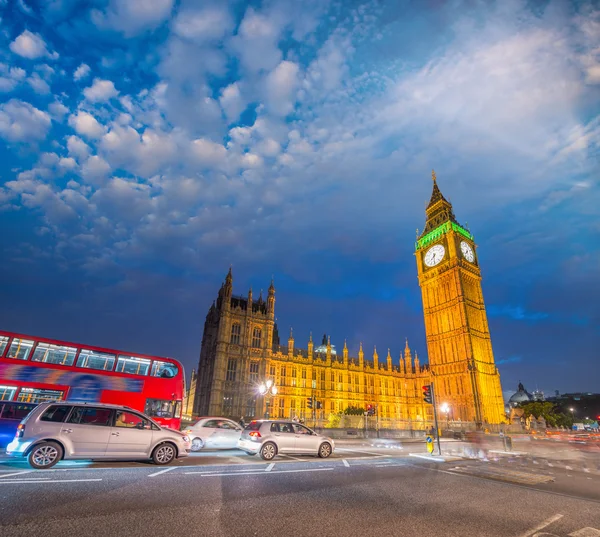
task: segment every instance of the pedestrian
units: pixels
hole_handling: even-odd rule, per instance
[[[296,415],[294,415],[293,420],[293,422],[298,423],[299,421],[298,416]]]
[[[245,428],[245,421],[243,416],[242,416],[239,421],[239,425],[243,428]]]

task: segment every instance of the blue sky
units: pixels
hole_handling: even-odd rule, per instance
[[[426,354],[420,295],[413,252],[416,229],[424,226],[424,209],[430,195],[432,167],[460,222],[468,224],[477,241],[494,350],[506,392],[522,380],[528,389],[598,391],[600,335],[600,195],[600,10],[595,2],[517,1],[257,1],[0,0],[0,219],[2,258],[0,265],[0,325],[4,329],[177,358],[189,369],[197,364],[204,317],[231,263],[236,293],[266,289],[273,274],[277,290],[277,319],[284,338],[293,325],[297,346],[304,346],[309,334],[329,333],[337,346],[346,338],[353,354],[360,344],[397,357],[406,337],[424,360]]]

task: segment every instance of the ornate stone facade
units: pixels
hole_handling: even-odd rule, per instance
[[[261,295],[255,301],[251,289],[247,296],[234,295],[231,268],[206,317],[198,370],[193,414],[251,418],[264,416],[309,418],[312,414],[307,405],[309,396],[321,403],[316,416],[323,419],[350,406],[365,408],[376,404],[380,418],[431,423],[432,407],[423,402],[422,386],[434,381],[438,402],[449,404],[452,420],[499,423],[504,419],[502,396],[498,371],[495,367],[480,282],[481,278],[473,238],[455,219],[451,205],[441,194],[434,176],[433,192],[427,211],[426,227],[416,244],[418,278],[422,291],[430,368],[419,363],[418,355],[407,346],[395,366],[389,351],[381,361],[375,348],[370,360],[365,358],[361,343],[357,357],[350,357],[345,342],[342,352],[334,352],[328,338],[315,350],[311,335],[306,349],[297,349],[291,332],[286,346],[281,347],[275,317],[275,288],[272,281],[266,299]],[[279,393],[266,399],[258,395],[258,385],[268,379],[275,383]],[[435,246],[439,259],[429,251]]]

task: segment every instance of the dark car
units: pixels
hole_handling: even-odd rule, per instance
[[[28,403],[16,402],[0,401],[0,449],[5,449],[8,443],[12,441],[15,436],[16,431],[19,424],[37,405],[36,403]]]

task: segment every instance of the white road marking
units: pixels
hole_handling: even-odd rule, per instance
[[[598,530],[594,528],[586,527],[569,534],[569,537],[599,537],[600,535],[600,530]]]
[[[345,467],[350,467],[350,466],[347,460],[346,459],[342,459],[342,461]]]
[[[23,471],[12,473],[7,474],[3,475],[0,476],[0,479],[3,478],[9,477],[26,474],[34,472],[34,470],[26,470],[28,471]]]
[[[373,453],[373,452],[356,449],[338,448],[336,448],[336,452],[338,451],[355,453],[359,453],[371,455],[377,457],[389,457],[389,454]]]
[[[428,455],[410,453],[409,455],[415,457],[424,459],[429,461],[442,462],[446,462],[446,459]]]
[[[284,454],[281,454],[280,457],[286,457],[293,460],[302,462],[306,462],[306,459],[303,459],[299,458]]]
[[[275,465],[276,464],[272,463],[270,464],[266,467],[265,472],[271,472],[272,470]]]
[[[252,472],[228,473],[224,473],[208,474],[201,472],[186,472],[185,475],[199,474],[203,477],[235,476],[246,475],[256,475],[258,476],[263,475],[263,476],[267,475],[264,471],[254,471]],[[329,467],[327,468],[301,469],[293,470],[282,470],[268,473],[268,475],[274,475],[285,473],[295,473],[316,472],[334,470],[334,468]]]
[[[533,529],[528,531],[519,537],[530,537],[539,531],[545,528],[563,517],[563,514],[557,514],[544,521]]]
[[[147,476],[150,477],[154,477],[163,474],[172,470],[176,468],[174,467],[170,467],[149,475]]]
[[[50,483],[62,483],[85,482],[92,482],[103,481],[100,477],[99,479],[84,479],[62,480],[46,480],[40,479],[18,480],[12,480],[0,481],[0,484],[12,483],[13,484],[36,483],[43,483],[41,484]]]

